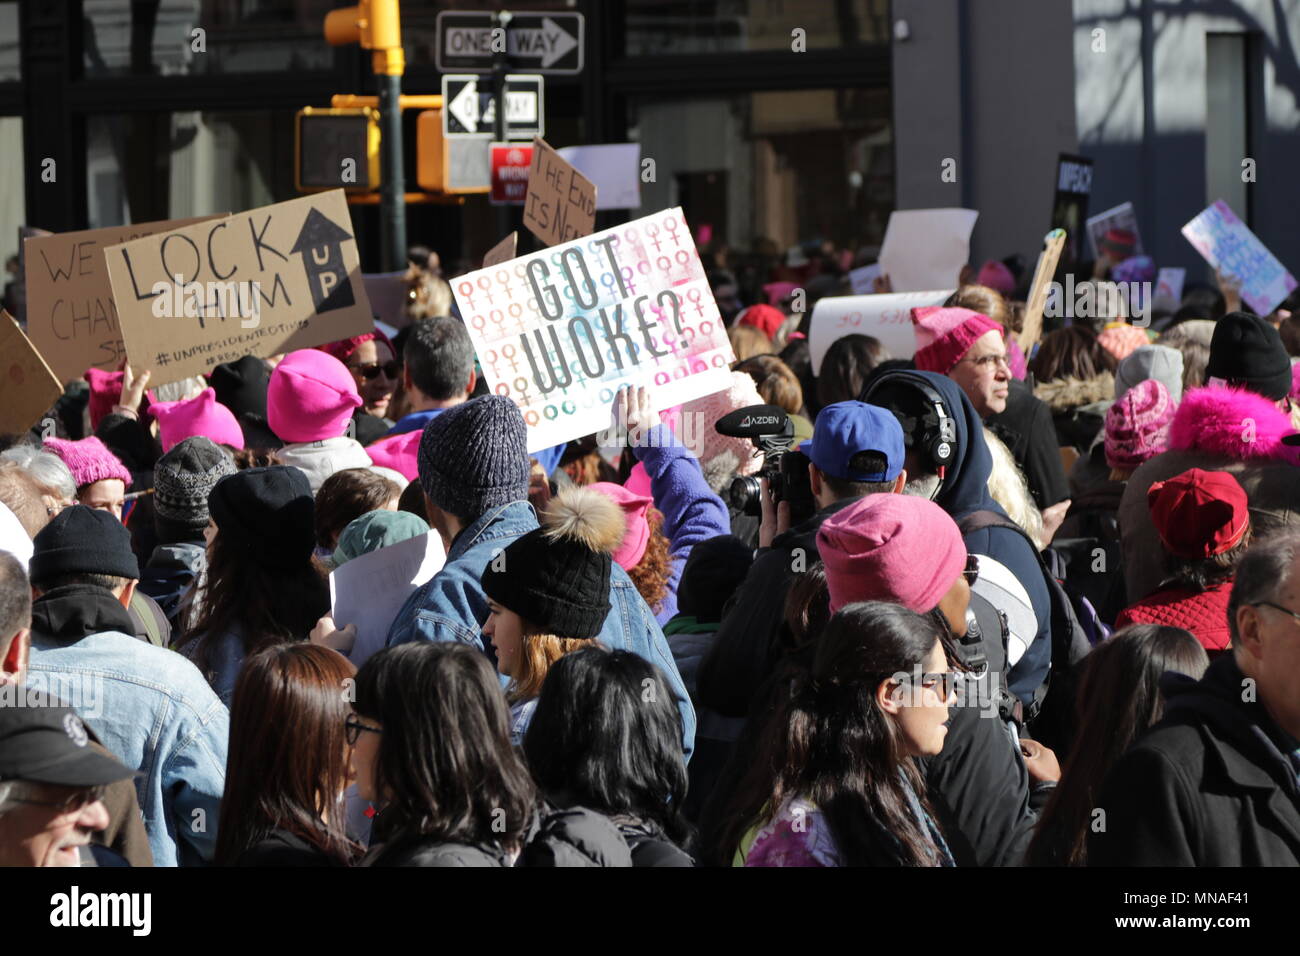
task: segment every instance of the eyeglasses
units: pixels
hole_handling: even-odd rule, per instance
[[[107,785],[99,785],[80,789],[60,800],[45,801],[19,797],[10,797],[11,801],[16,803],[40,806],[56,810],[61,814],[81,811],[85,807],[103,799],[107,790]]]
[[[973,587],[977,581],[979,576],[979,563],[978,556],[974,554],[968,554],[964,568],[962,573],[968,585]]]
[[[999,365],[1005,366],[1009,369],[1009,356],[1003,352],[999,354],[990,354],[962,360],[963,361],[969,361],[978,368],[983,371],[992,369]]]
[[[1266,601],[1260,601],[1251,606],[1263,606],[1273,608],[1291,617],[1298,623],[1300,623],[1300,613],[1295,612],[1274,603]]]
[[[359,719],[354,716],[350,716],[345,721],[345,737],[349,746],[354,746],[357,742],[362,732],[369,732],[377,734],[383,733],[380,728],[372,727],[362,723]]]
[[[382,371],[388,379],[397,379],[401,373],[403,366],[401,361],[394,360],[387,363],[368,363],[361,365],[348,365],[350,370],[361,375],[368,382],[378,377]]]

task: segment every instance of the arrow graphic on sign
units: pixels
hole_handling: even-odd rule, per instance
[[[355,300],[342,255],[341,241],[353,239],[351,235],[313,207],[306,218],[291,252],[301,254],[317,314],[354,305]]]
[[[576,39],[547,16],[543,21],[541,29],[527,29],[512,31],[508,34],[510,53],[517,56],[535,58],[540,56],[542,68],[548,68],[578,46]]]
[[[451,116],[455,118],[464,128],[470,131],[477,131],[479,119],[479,103],[476,83],[468,83],[452,100],[447,108]]]

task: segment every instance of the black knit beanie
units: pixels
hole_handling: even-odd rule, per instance
[[[417,454],[420,483],[433,505],[470,523],[492,508],[512,502],[527,500],[530,476],[526,428],[521,412],[513,402],[501,395],[489,395],[451,407],[432,418],[424,428]]]
[[[1258,316],[1242,312],[1234,312],[1226,315],[1215,324],[1206,371],[1206,384],[1212,384],[1211,379],[1220,379],[1230,385],[1239,386],[1276,401],[1288,395],[1293,384],[1290,359],[1277,329],[1266,320]]]
[[[723,606],[746,576],[753,562],[753,550],[734,535],[720,535],[695,544],[684,566],[677,593],[678,613],[694,616],[699,622],[717,622],[721,620]]]
[[[481,577],[485,595],[545,633],[563,638],[586,639],[599,635],[610,609],[610,592],[613,550],[621,543],[626,528],[620,507],[599,492],[585,488],[573,488],[554,498],[543,517],[543,525],[515,540],[488,564]]]
[[[232,545],[250,562],[275,568],[292,569],[306,565],[314,549],[314,502],[309,481],[300,469],[289,465],[247,469],[220,479],[213,488],[208,500],[209,509],[224,545]]]
[[[29,564],[30,579],[38,588],[46,581],[62,574],[81,573],[109,575],[135,580],[140,576],[138,560],[132,550],[130,532],[109,512],[75,504],[61,511],[35,536],[33,555]]]
[[[209,521],[208,497],[219,479],[237,472],[231,456],[205,436],[192,436],[178,443],[159,459],[154,468],[154,507],[156,517],[174,527],[200,536]]]

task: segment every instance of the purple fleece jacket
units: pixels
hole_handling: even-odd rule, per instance
[[[694,545],[710,538],[730,533],[730,518],[725,504],[711,489],[704,478],[698,461],[690,451],[682,445],[668,426],[660,424],[650,428],[644,445],[633,447],[634,454],[643,464],[649,477],[655,505],[664,515],[663,533],[668,537],[672,560],[667,593],[656,619],[661,626],[678,613],[677,592],[684,566]]]

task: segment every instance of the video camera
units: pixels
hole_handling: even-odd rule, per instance
[[[761,479],[767,479],[775,501],[790,502],[792,521],[800,521],[815,512],[808,474],[808,458],[790,447],[794,444],[794,424],[784,410],[775,405],[754,405],[738,409],[721,418],[715,425],[716,432],[726,436],[750,439],[765,459],[758,475],[734,477],[728,491],[729,504],[747,516],[761,515]]]

